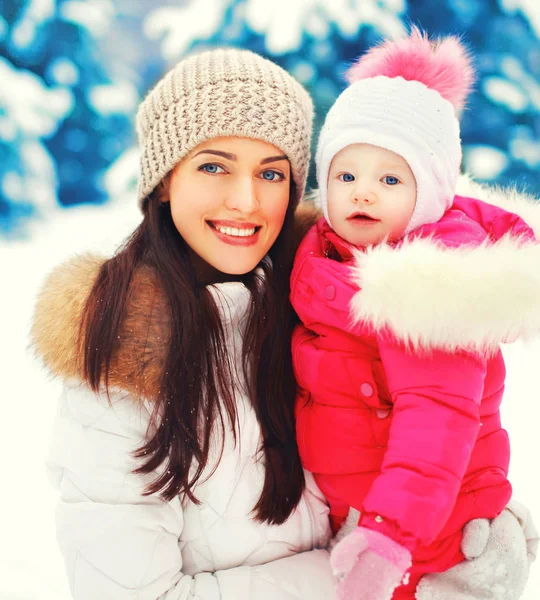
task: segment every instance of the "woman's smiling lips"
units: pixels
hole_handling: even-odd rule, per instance
[[[207,221],[209,227],[219,240],[231,245],[248,246],[254,245],[258,239],[261,226],[247,222],[241,222],[222,220],[217,221]]]

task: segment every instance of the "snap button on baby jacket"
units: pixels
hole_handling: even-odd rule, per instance
[[[366,382],[361,384],[360,389],[361,394],[366,397],[370,397],[373,393],[373,386],[369,383]]]
[[[377,417],[381,419],[383,419],[387,417],[390,413],[390,409],[377,409],[376,412]]]
[[[325,289],[324,294],[327,300],[332,300],[335,298],[336,292],[335,287],[331,285],[328,285]]]

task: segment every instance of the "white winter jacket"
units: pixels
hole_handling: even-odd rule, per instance
[[[257,458],[261,437],[258,421],[244,392],[241,372],[237,373],[238,440],[235,446],[230,430],[226,436],[223,455],[214,474],[193,490],[201,505],[177,498],[170,502],[141,493],[151,478],[133,474],[136,462],[131,453],[144,443],[152,404],[138,399],[132,392],[117,386],[111,395],[112,405],[77,380],[72,351],[77,312],[95,276],[100,260],[79,258],[59,268],[48,281],[38,301],[33,330],[35,347],[49,368],[67,381],[59,403],[47,465],[51,481],[60,494],[56,517],[58,542],[65,560],[72,593],[75,600],[153,600],[158,599],[241,600],[333,600],[335,581],[331,573],[326,547],[330,534],[326,502],[308,473],[306,491],[294,514],[282,525],[260,524],[249,516],[260,495],[264,478],[264,466]],[[238,360],[249,292],[241,283],[227,283],[211,287],[221,311],[227,342],[234,356]]]

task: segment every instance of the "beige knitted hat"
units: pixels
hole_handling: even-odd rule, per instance
[[[233,136],[254,138],[273,144],[287,155],[291,164],[292,176],[297,188],[297,198],[301,197],[304,189],[309,165],[313,107],[309,94],[297,81],[278,65],[249,51],[233,49],[216,49],[195,55],[181,61],[157,83],[141,104],[137,116],[137,130],[141,147],[141,169],[139,181],[138,198],[141,208],[145,199],[168,172],[197,145],[214,137]]]

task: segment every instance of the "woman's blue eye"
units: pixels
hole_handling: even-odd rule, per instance
[[[351,182],[355,180],[354,176],[352,174],[348,173],[345,173],[340,176],[340,177],[342,181],[347,182]]]
[[[217,174],[221,172],[224,172],[224,169],[220,166],[214,163],[207,163],[200,166],[198,170],[211,174]]]
[[[388,175],[388,176],[383,177],[382,180],[385,183],[392,186],[396,185],[399,183],[399,179],[397,177]]]
[[[272,181],[283,180],[284,178],[282,174],[272,170],[267,170],[262,173],[262,177],[266,180],[268,181]]]

